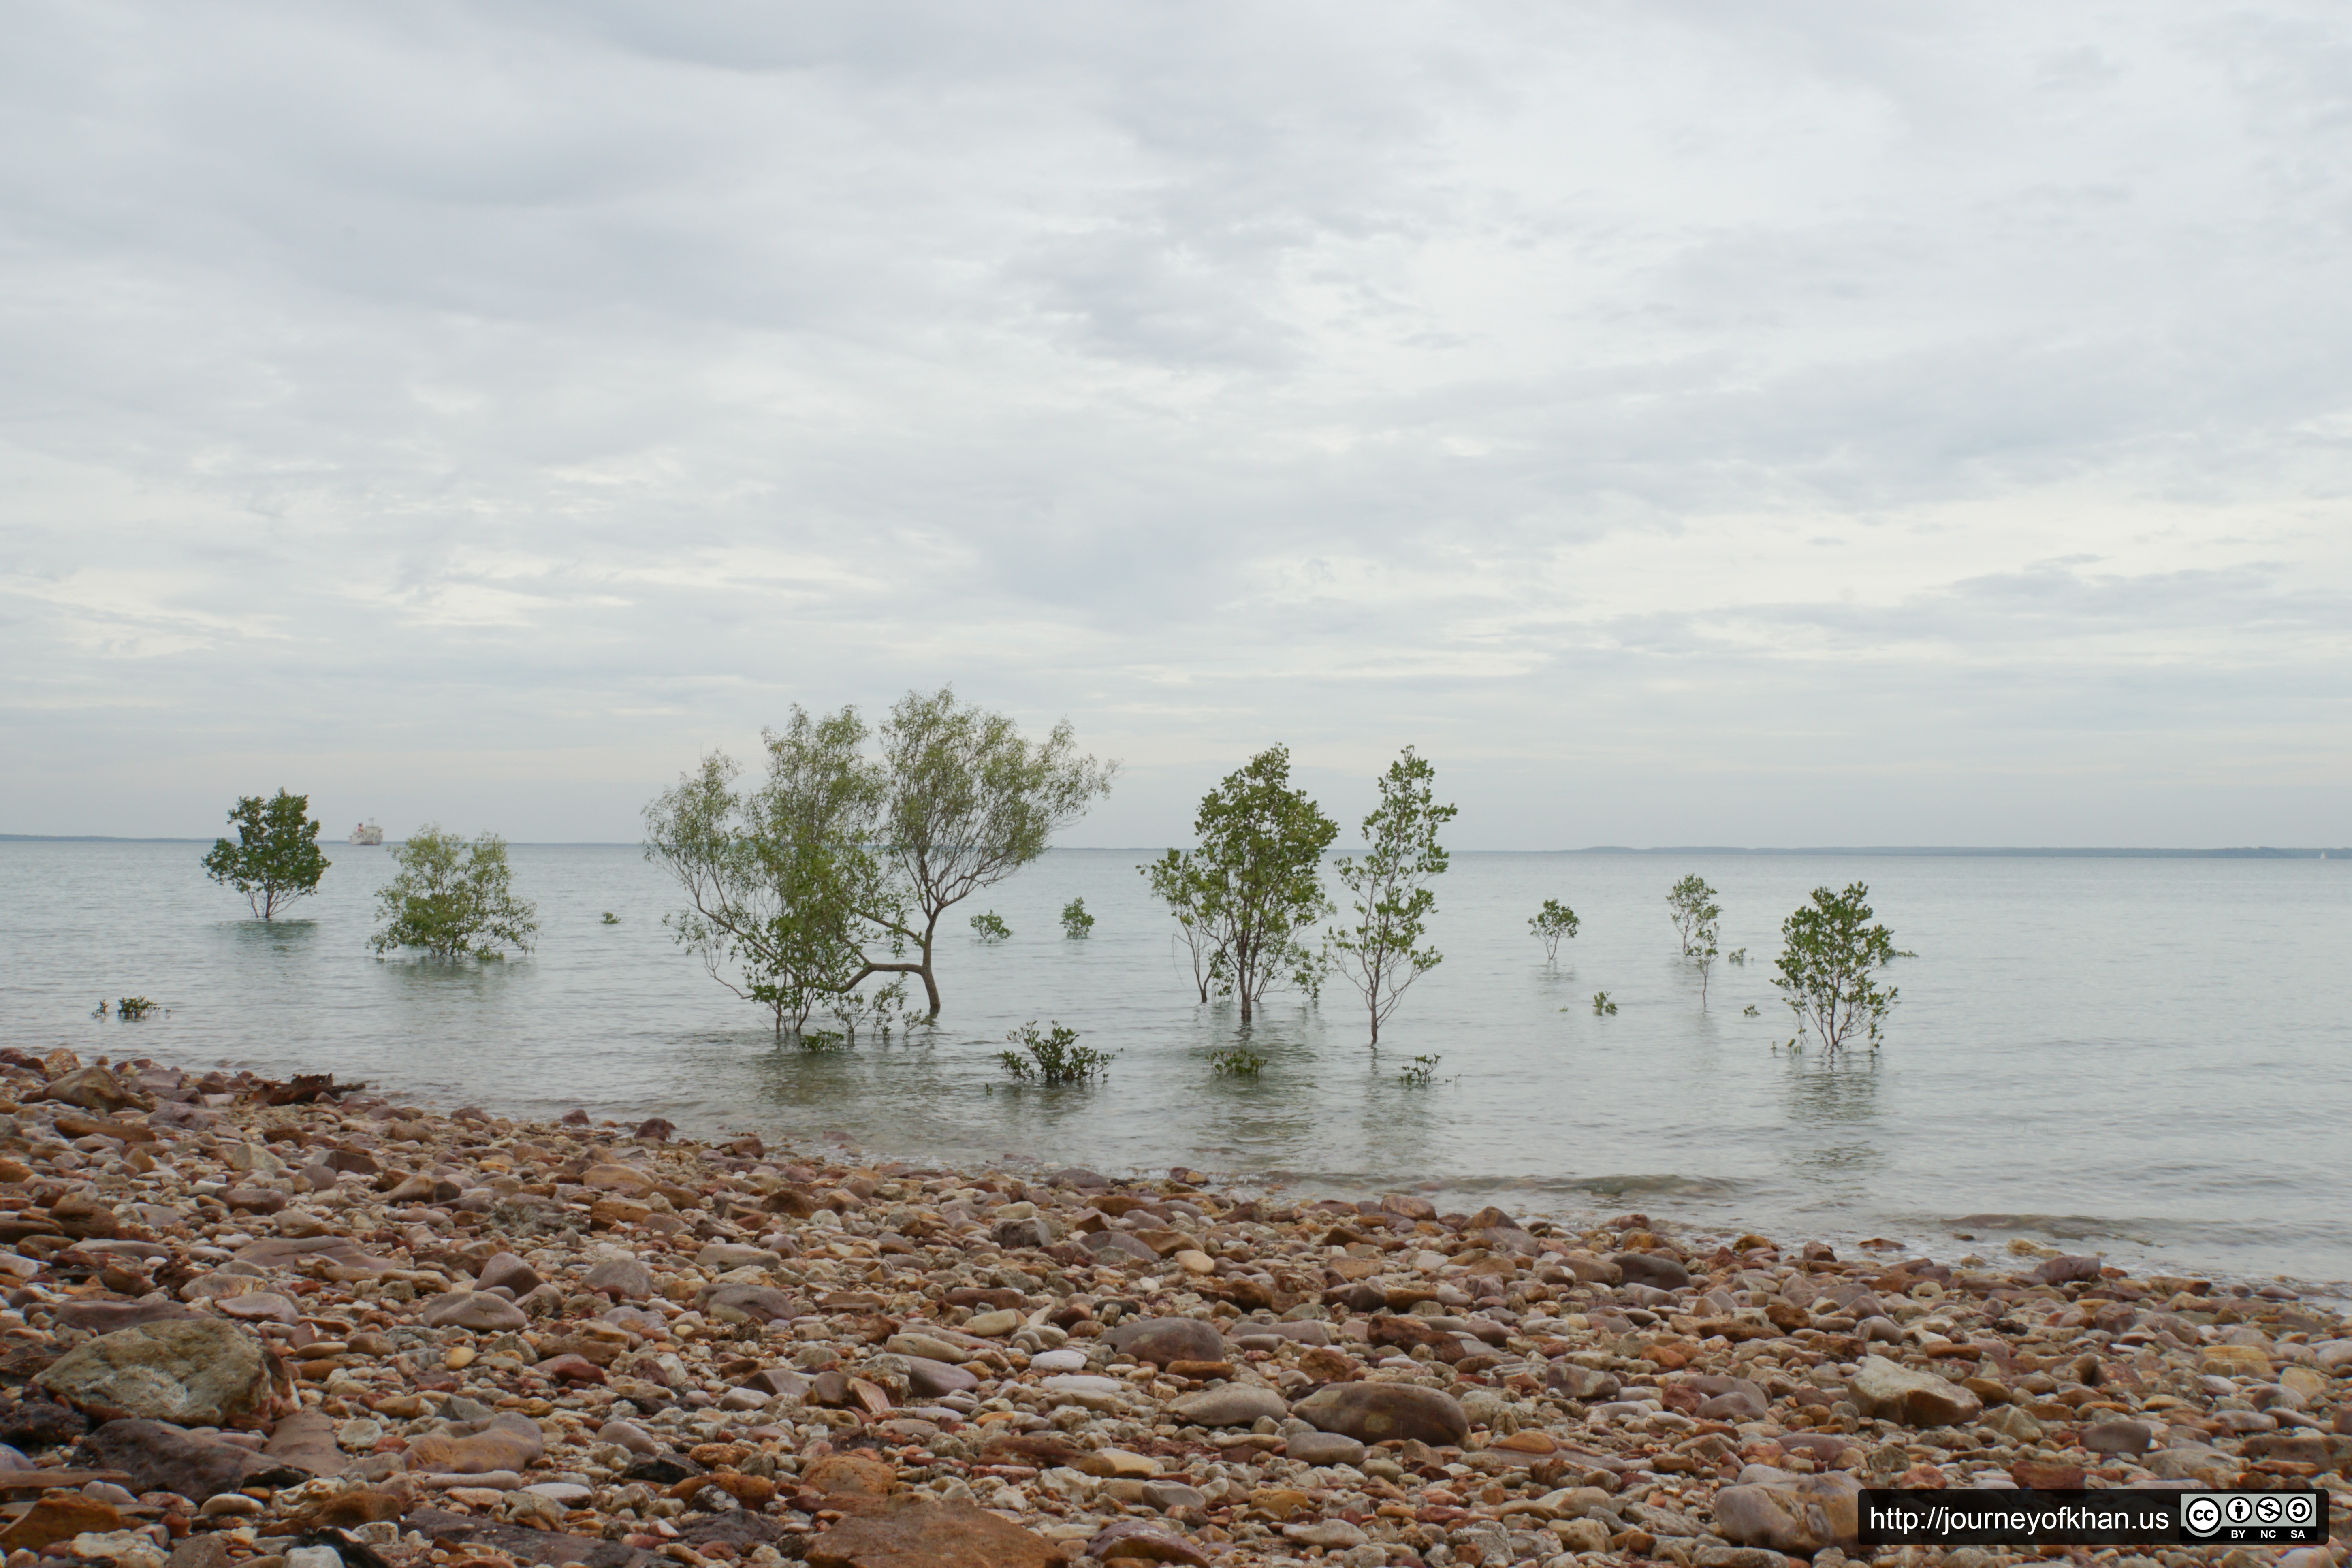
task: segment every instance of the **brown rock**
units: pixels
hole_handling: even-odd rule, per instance
[[[1318,1346],[1307,1349],[1299,1357],[1299,1368],[1307,1376],[1319,1382],[1330,1383],[1352,1381],[1361,1375],[1362,1368],[1360,1363],[1335,1348]]]
[[[50,1082],[40,1097],[59,1101],[89,1110],[109,1114],[130,1106],[152,1110],[152,1100],[124,1086],[107,1067],[94,1066],[70,1072]]]
[[[76,1456],[89,1466],[129,1474],[133,1492],[172,1491],[199,1502],[220,1493],[236,1491],[278,1468],[278,1462],[236,1445],[192,1433],[170,1423],[129,1419],[109,1422],[83,1439]]]
[[[1865,1356],[1848,1387],[1854,1403],[1864,1415],[1917,1427],[1966,1424],[1977,1420],[1982,1410],[1981,1401],[1965,1387],[1932,1373],[1913,1371],[1878,1355]]]
[[[428,1327],[456,1326],[476,1331],[494,1331],[523,1329],[529,1323],[528,1316],[513,1304],[500,1297],[484,1292],[458,1291],[441,1297],[427,1304],[422,1318]]]
[[[564,1352],[551,1357],[539,1363],[536,1370],[542,1375],[560,1382],[576,1384],[603,1384],[606,1380],[603,1368],[586,1357],[576,1352]]]
[[[1849,1474],[1839,1472],[1798,1478],[1790,1482],[1725,1487],[1715,1496],[1716,1531],[1735,1544],[1810,1556],[1831,1544],[1853,1551],[1858,1531],[1860,1481]]]
[[[896,1480],[896,1471],[888,1463],[859,1455],[832,1455],[819,1459],[802,1474],[804,1485],[821,1493],[879,1497],[887,1495]]]
[[[1461,1405],[1448,1394],[1413,1384],[1357,1382],[1327,1385],[1293,1406],[1292,1414],[1321,1431],[1337,1433],[1370,1444],[1393,1439],[1415,1440],[1433,1446],[1458,1445],[1468,1436],[1469,1421]]]
[[[494,1255],[482,1264],[476,1281],[477,1289],[486,1291],[504,1288],[512,1289],[519,1300],[544,1282],[531,1267],[511,1253],[502,1251]]]
[[[121,1528],[126,1521],[113,1505],[82,1496],[62,1494],[40,1499],[28,1512],[0,1534],[0,1548],[12,1552],[20,1549],[40,1550],[84,1532],[110,1532]]]
[[[1195,1543],[1168,1529],[1139,1519],[1124,1519],[1112,1521],[1086,1542],[1087,1555],[1108,1562],[1114,1558],[1142,1562],[1182,1563],[1194,1568],[1205,1568],[1213,1561],[1210,1554]]]
[[[347,1463],[334,1438],[335,1421],[322,1411],[311,1407],[291,1413],[278,1423],[262,1452],[268,1458],[320,1476],[341,1475]]]
[[[79,1300],[68,1300],[58,1305],[55,1318],[61,1324],[102,1334],[146,1323],[179,1319],[194,1319],[203,1316],[191,1308],[172,1302]]]
[[[642,1197],[653,1191],[656,1180],[646,1173],[627,1165],[607,1163],[589,1167],[581,1176],[581,1184],[593,1189],[618,1194],[625,1197]]]
[[[2082,1447],[2094,1452],[2113,1455],[2136,1455],[2147,1452],[2153,1445],[2153,1429],[2142,1423],[2125,1419],[2112,1419],[2091,1425],[2082,1434],[2079,1440]]]
[[[801,1314],[801,1303],[782,1291],[771,1287],[744,1284],[732,1284],[709,1288],[701,1293],[701,1309],[710,1315],[727,1321],[731,1313],[735,1320],[769,1323],[788,1321]]]
[[[1682,1263],[1662,1253],[1635,1251],[1624,1251],[1614,1254],[1611,1261],[1616,1265],[1625,1283],[1645,1285],[1663,1289],[1680,1289],[1691,1284],[1688,1271]]]
[[[2008,1473],[2019,1488],[2030,1490],[2072,1490],[2083,1489],[2086,1475],[2082,1467],[2057,1461],[2021,1459],[2011,1464]]]
[[[545,1437],[535,1422],[518,1415],[501,1415],[486,1423],[479,1432],[464,1436],[443,1433],[421,1435],[411,1441],[408,1451],[409,1467],[413,1471],[451,1474],[482,1474],[500,1470],[523,1471],[544,1452]]]
[[[1458,1335],[1434,1327],[1422,1317],[1407,1316],[1374,1316],[1369,1325],[1369,1342],[1375,1347],[1391,1347],[1408,1353],[1414,1348],[1427,1345],[1435,1360],[1449,1364],[1461,1361],[1469,1352]]]
[[[114,1210],[91,1193],[69,1192],[58,1197],[50,1206],[50,1219],[57,1228],[70,1237],[81,1239],[113,1237],[120,1234],[121,1222]]]
[[[63,1400],[103,1419],[135,1418],[166,1421],[187,1426],[253,1426],[268,1417],[278,1401],[290,1393],[290,1384],[254,1335],[225,1321],[201,1318],[144,1324],[100,1336],[69,1352],[42,1372],[36,1381]]]
[[[641,1262],[632,1259],[609,1259],[598,1264],[589,1270],[583,1282],[587,1289],[602,1292],[616,1300],[634,1300],[648,1299],[653,1293],[654,1283],[650,1270]]]
[[[1178,1361],[1223,1362],[1228,1356],[1223,1336],[1213,1323],[1191,1318],[1158,1318],[1122,1322],[1104,1336],[1107,1343],[1140,1360],[1164,1367]]]
[[[399,1494],[383,1489],[363,1487],[311,1501],[290,1515],[288,1522],[300,1531],[322,1529],[353,1530],[362,1525],[401,1518],[409,1506]]]
[[[930,1504],[909,1499],[896,1501],[877,1515],[845,1520],[808,1545],[805,1559],[812,1568],[1047,1568],[1063,1561],[1052,1542],[970,1503]]]

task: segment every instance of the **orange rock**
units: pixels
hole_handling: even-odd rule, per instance
[[[897,1477],[894,1468],[882,1461],[856,1455],[836,1455],[822,1458],[802,1473],[803,1485],[821,1493],[882,1496],[889,1491]]]
[[[846,1519],[808,1546],[805,1559],[812,1568],[1048,1568],[1064,1561],[1055,1542],[968,1502],[932,1504],[909,1498],[867,1517]]]
[[[0,1547],[12,1552],[19,1548],[37,1551],[85,1532],[106,1533],[123,1528],[125,1521],[114,1506],[92,1499],[68,1494],[40,1499],[32,1509],[0,1535]]]

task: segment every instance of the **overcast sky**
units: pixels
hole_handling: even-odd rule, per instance
[[[792,705],[868,707],[939,682],[1127,763],[1120,789],[1069,842],[1152,846],[1183,840],[1200,792],[1277,740],[1336,810],[1361,812],[1371,775],[1405,742],[1435,759],[1465,848],[1635,844],[2345,844],[2352,836],[2352,15],[2339,3],[1411,5],[153,4],[0,2],[0,831],[208,836],[235,794],[305,789],[338,836],[360,815],[535,839],[632,839],[641,803],[712,745],[743,752]]]

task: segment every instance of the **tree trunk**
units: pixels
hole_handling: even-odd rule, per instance
[[[920,966],[918,971],[924,984],[928,1005],[928,1018],[936,1020],[941,1010],[941,999],[933,971],[933,949],[939,911],[934,911],[928,923],[922,941]]]

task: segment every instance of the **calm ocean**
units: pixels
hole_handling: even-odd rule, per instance
[[[946,1010],[940,1027],[830,1058],[775,1050],[756,1010],[724,993],[661,929],[669,891],[633,847],[517,846],[516,890],[538,903],[542,944],[528,960],[459,968],[373,958],[363,944],[389,852],[337,846],[320,894],[267,928],[200,874],[201,844],[0,843],[0,1032],[11,1045],[358,1076],[446,1109],[469,1101],[514,1114],[664,1115],[689,1131],[733,1128],[919,1161],[1030,1160],[1114,1169],[1185,1165],[1306,1191],[1376,1192],[1410,1184],[1540,1214],[1641,1211],[1790,1238],[1886,1237],[1952,1258],[2019,1238],[2233,1274],[2341,1282],[2352,1270],[2352,864],[2329,861],[1463,854],[1442,881],[1434,939],[1447,958],[1406,997],[1374,1059],[1352,994],[1335,982],[1318,1009],[1277,997],[1249,1037],[1271,1063],[1255,1083],[1215,1079],[1207,1058],[1238,1034],[1230,1005],[1200,1006],[1135,868],[1150,851],[1063,851],[951,913],[939,963]],[[1893,972],[1903,994],[1882,1052],[1835,1067],[1773,1052],[1790,1023],[1769,981],[1779,921],[1812,887],[1862,879],[1911,959]],[[994,1061],[1008,1028],[1057,1019],[1118,1057],[1106,1083],[1058,1091],[1011,1087]],[[1748,967],[1718,966],[1707,1006],[1677,952],[1663,895],[1691,870],[1721,890],[1725,948],[1747,947]],[[1584,924],[1550,969],[1524,922],[1547,896],[1570,902]],[[96,1002],[129,993],[165,1002],[170,1016],[131,1024],[89,1016]],[[1063,940],[1055,912],[1076,895],[1099,918],[1090,942]],[[994,947],[972,940],[966,917],[993,908],[1015,933]],[[1397,1068],[1417,1053],[1441,1057],[1434,1085],[1402,1087]],[[1618,1001],[1616,1016],[1593,1016],[1595,989]]]

